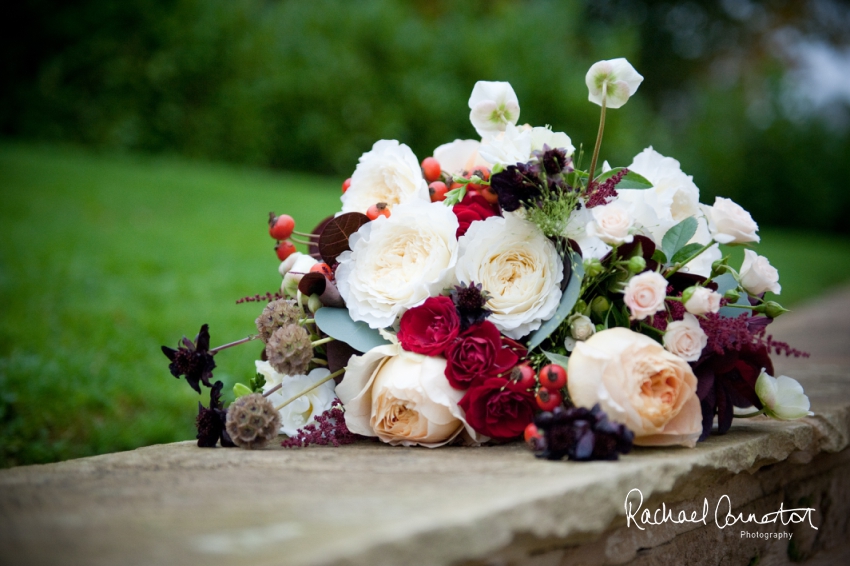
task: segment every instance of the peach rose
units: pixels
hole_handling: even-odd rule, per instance
[[[641,320],[663,309],[666,296],[666,292],[668,283],[664,277],[654,271],[647,271],[630,278],[624,294],[624,301],[631,311],[631,319],[636,320]]]
[[[352,433],[374,437],[392,445],[438,447],[448,443],[466,429],[474,442],[482,442],[488,439],[476,433],[466,422],[463,411],[458,405],[465,392],[453,389],[445,376],[446,360],[442,357],[431,357],[405,351],[397,344],[375,347],[361,356],[355,356],[350,359],[343,381],[336,388],[337,395],[344,405],[346,425]]]
[[[577,343],[568,363],[568,390],[575,405],[589,408],[598,402],[611,419],[624,424],[635,433],[635,445],[680,445],[693,447],[702,432],[702,417],[700,403],[696,394],[697,380],[689,364],[680,358],[668,352],[659,344],[648,337],[625,328],[612,328],[595,334],[586,341]]]

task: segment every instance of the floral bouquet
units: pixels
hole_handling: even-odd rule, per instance
[[[310,232],[297,232],[291,215],[269,215],[282,277],[281,291],[239,300],[267,303],[256,320],[257,334],[212,350],[206,324],[193,343],[184,337],[176,350],[163,346],[173,376],[183,376],[199,394],[201,384],[210,388],[209,407],[199,404],[198,446],[262,447],[283,432],[286,447],[347,443],[368,436],[392,445],[437,447],[452,443],[471,445],[509,441],[523,436],[539,456],[579,460],[615,459],[634,445],[694,445],[712,432],[726,433],[735,417],[798,418],[809,414],[809,402],[798,382],[785,376],[774,378],[770,354],[806,355],[767,335],[767,326],[786,309],[763,296],[780,293],[779,275],[766,259],[747,248],[742,265],[734,269],[720,247],[758,243],[757,225],[747,211],[729,199],[718,197],[712,206],[699,203],[699,190],[676,160],[647,147],[626,167],[598,166],[607,109],[622,108],[644,80],[624,58],[595,63],[585,76],[590,101],[602,107],[599,130],[587,169],[568,135],[545,127],[517,126],[521,110],[512,87],[506,82],[477,82],[469,99],[470,119],[481,139],[447,142],[420,163],[408,146],[391,139],[375,142],[342,186],[341,209]],[[265,343],[253,380],[234,386],[235,401],[226,409],[221,399],[222,382],[211,382],[217,352],[255,339]]]

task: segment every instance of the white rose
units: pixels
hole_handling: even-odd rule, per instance
[[[563,278],[563,264],[553,244],[533,223],[526,221],[511,213],[506,213],[504,217],[491,217],[483,221],[474,222],[459,242],[460,253],[456,271],[456,281],[467,283],[480,283],[491,296],[485,306],[494,313],[488,318],[505,336],[518,339],[539,328],[542,322],[553,316],[561,298],[560,284]]]
[[[702,412],[696,392],[697,380],[689,364],[680,358],[668,352],[653,339],[625,328],[613,328],[596,333],[587,341],[577,343],[568,363],[568,388],[571,400],[578,406],[590,408],[597,402],[612,420],[626,425],[635,435],[635,445],[681,445],[693,447],[702,432]]]
[[[594,207],[591,213],[594,221],[586,226],[587,235],[591,237],[597,237],[609,245],[630,243],[634,240],[631,232],[634,222],[628,210],[623,206],[615,202],[610,204]]]
[[[759,242],[761,238],[756,234],[758,226],[749,213],[739,205],[729,199],[717,197],[713,207],[705,207],[709,225],[709,229],[715,241],[722,244],[741,244],[751,242]]]
[[[568,320],[571,337],[575,340],[582,341],[586,340],[596,332],[596,328],[590,318],[584,315],[578,314],[574,315]]]
[[[688,362],[698,361],[703,350],[707,344],[707,336],[701,328],[697,319],[694,315],[686,313],[683,320],[671,322],[668,326],[663,338],[663,344],[666,350]]]
[[[531,131],[531,151],[542,151],[546,145],[550,149],[562,149],[566,150],[566,155],[569,156],[573,154],[575,149],[569,136],[563,132],[554,132],[548,127],[534,127]]]
[[[624,293],[624,301],[631,311],[631,319],[636,320],[641,320],[665,308],[666,291],[668,284],[666,279],[658,273],[650,270],[630,278]]]
[[[506,166],[529,161],[532,149],[532,129],[518,128],[512,124],[508,124],[504,131],[495,136],[485,139],[480,148],[480,154],[487,162]]]
[[[337,396],[334,392],[335,384],[331,379],[290,403],[279,411],[281,416],[281,423],[280,432],[290,436],[295,436],[298,430],[314,421],[315,417],[330,409]],[[278,384],[283,384],[281,388],[267,397],[272,404],[276,406],[286,401],[330,374],[329,369],[319,368],[313,370],[307,375],[286,376],[275,371],[267,361],[255,361],[257,372],[265,377],[264,393],[268,391]]]
[[[755,385],[755,391],[763,405],[765,414],[774,418],[784,420],[791,420],[813,415],[810,410],[810,402],[799,382],[792,378],[782,375],[777,378],[771,376],[763,369]]]
[[[596,236],[589,236],[587,232],[587,225],[593,222],[591,210],[583,206],[581,208],[572,212],[569,218],[563,234],[566,238],[576,241],[579,245],[584,259],[601,259],[607,255],[610,251],[611,247]]]
[[[618,189],[618,201],[630,206],[637,222],[649,231],[656,243],[661,243],[664,235],[671,227],[688,217],[699,215],[699,190],[693,182],[692,176],[684,174],[677,159],[663,156],[650,146],[637,155],[628,169],[641,175],[651,182],[654,187],[645,190],[629,189]]]
[[[319,262],[309,255],[298,252],[294,252],[279,266],[279,271],[283,277],[281,288],[281,292],[288,296],[295,296],[297,291],[298,285],[305,274],[309,273],[311,268]],[[289,264],[291,258],[295,259]]]
[[[614,109],[623,106],[636,91],[641,83],[643,78],[625,58],[618,58],[594,63],[586,74],[586,85],[589,90],[588,99],[601,107],[603,100],[608,108]]]
[[[342,212],[359,212],[365,214],[369,207],[379,202],[385,202],[392,210],[395,205],[416,200],[431,202],[427,184],[422,174],[419,162],[409,147],[394,140],[380,140],[374,144],[372,150],[363,154],[360,158],[348,189],[342,196]]]
[[[509,83],[492,81],[477,81],[474,87],[468,102],[470,110],[470,121],[482,138],[504,131],[508,124],[515,125],[519,117],[520,109],[517,96]]]
[[[471,171],[477,167],[488,167],[488,162],[481,157],[479,153],[481,143],[476,140],[462,140],[458,139],[450,143],[441,145],[434,150],[433,156],[439,163],[442,170],[452,174],[460,174],[466,171]]]
[[[458,243],[455,235],[458,228],[458,221],[452,210],[441,203],[427,203],[415,201],[396,207],[389,218],[381,217],[365,225],[349,239],[351,251],[343,252],[338,259],[339,264],[335,276],[338,289],[354,320],[367,322],[371,328],[382,328],[392,325],[406,310],[423,302],[430,296],[438,294],[450,283],[458,256]]]
[[[694,315],[700,315],[708,313],[717,313],[720,308],[721,294],[704,287],[692,287],[693,290],[691,296],[684,302],[684,306],[687,311]]]
[[[744,258],[740,272],[741,284],[750,294],[759,295],[767,291],[780,295],[781,289],[778,271],[769,263],[768,259],[755,253],[754,251],[747,249],[744,252]]]
[[[465,392],[454,389],[445,377],[446,360],[441,357],[431,357],[402,350],[398,344],[376,347],[361,356],[354,356],[350,359],[344,379],[337,387],[337,393],[345,408],[345,419],[348,429],[353,433],[374,437],[392,445],[438,447],[451,441],[465,429],[476,443],[488,440],[474,431],[465,421],[463,411],[458,405]]]

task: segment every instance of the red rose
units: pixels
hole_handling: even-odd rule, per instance
[[[497,328],[489,320],[471,326],[466,330],[446,349],[445,356],[448,362],[446,369],[446,376],[452,386],[457,389],[464,389],[509,370],[518,362],[518,356],[511,349],[504,347],[501,335]]]
[[[459,222],[459,227],[456,233],[457,238],[465,234],[472,222],[481,220],[498,215],[498,205],[491,205],[485,198],[480,195],[467,194],[461,202],[453,206],[452,210],[457,217]]]
[[[406,350],[430,356],[442,355],[446,348],[458,335],[460,328],[460,320],[453,302],[449,297],[441,296],[428,298],[422,305],[410,309],[401,316],[399,332],[397,336],[402,346]]]
[[[464,410],[467,423],[476,431],[494,439],[503,440],[515,438],[523,433],[528,424],[532,422],[536,406],[534,394],[522,387],[519,383],[503,378],[489,378],[479,385],[471,387],[460,401],[459,406]]]

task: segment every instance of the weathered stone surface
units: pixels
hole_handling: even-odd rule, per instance
[[[799,557],[841,555],[832,541],[847,535],[850,420],[850,351],[850,327],[830,328],[845,339],[813,341],[811,361],[782,365],[782,370],[802,380],[817,416],[788,423],[756,419],[737,423],[728,435],[712,438],[695,449],[638,449],[618,462],[582,463],[538,461],[520,444],[478,448],[404,449],[366,442],[343,448],[249,451],[199,448],[188,442],[48,465],[0,471],[0,564],[252,564],[388,564],[513,563],[545,564],[664,563],[744,564],[758,554],[766,565],[788,559],[787,541],[740,540],[740,534],[711,525],[665,525],[643,531],[624,527],[624,500],[630,489],[640,488],[651,510],[665,502],[679,510],[729,495],[736,508],[766,513],[808,497],[823,530],[798,525]],[[823,327],[805,326],[806,309],[778,320],[776,333],[781,339],[797,325],[824,333]],[[850,292],[844,292],[827,312],[841,308],[850,321]],[[819,366],[819,355],[829,360],[829,366]]]

